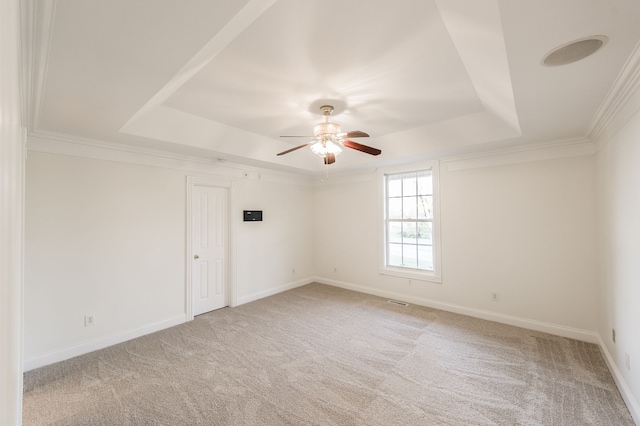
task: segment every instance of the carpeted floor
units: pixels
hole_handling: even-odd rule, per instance
[[[402,307],[388,303],[384,299],[316,283],[238,307],[223,309],[197,317],[194,321],[25,374],[24,425],[457,425],[635,425],[596,345],[417,306]]]

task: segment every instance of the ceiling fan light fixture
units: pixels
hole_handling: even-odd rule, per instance
[[[342,149],[336,144],[330,141],[323,142],[317,142],[311,145],[310,148],[313,153],[323,158],[326,157],[327,153],[331,153],[337,155],[341,153]]]
[[[313,129],[314,137],[320,137],[324,135],[335,135],[341,132],[341,126],[335,123],[328,122],[319,123],[319,124],[315,125]]]
[[[313,153],[324,159],[324,164],[329,165],[335,163],[335,157],[342,152],[342,146],[372,155],[377,155],[381,154],[381,150],[357,143],[345,138],[353,138],[370,137],[367,133],[357,130],[342,133],[342,129],[340,125],[329,122],[329,117],[334,107],[330,105],[323,105],[320,109],[324,116],[324,122],[318,124],[313,127],[314,138],[310,141],[292,148],[288,149],[277,154],[279,156],[292,152],[305,147],[309,147]],[[280,136],[283,137],[294,137],[292,136]]]

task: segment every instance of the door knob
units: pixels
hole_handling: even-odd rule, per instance
[[[194,257],[194,259],[199,259],[199,255],[197,254],[195,254]]]

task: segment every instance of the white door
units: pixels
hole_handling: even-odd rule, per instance
[[[192,228],[192,278],[193,316],[197,315],[227,306],[227,247],[228,243],[227,222],[227,189],[223,188],[193,185],[192,193],[191,218]]]

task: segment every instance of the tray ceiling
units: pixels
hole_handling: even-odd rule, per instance
[[[33,16],[36,23],[30,130],[35,133],[120,144],[309,173],[322,172],[326,166],[306,148],[278,158],[276,153],[308,141],[280,135],[307,135],[322,118],[319,107],[327,102],[336,108],[332,120],[348,130],[363,130],[371,135],[365,143],[383,150],[377,158],[350,149],[342,153],[331,169],[369,168],[464,152],[586,137],[594,116],[640,37],[640,3],[633,0],[590,1],[458,0],[406,0],[402,2],[342,0],[303,0],[191,1],[187,3],[176,0],[58,0],[54,2],[36,1]],[[542,58],[557,46],[592,35],[605,35],[609,42],[596,54],[575,63],[552,68],[541,65]]]

